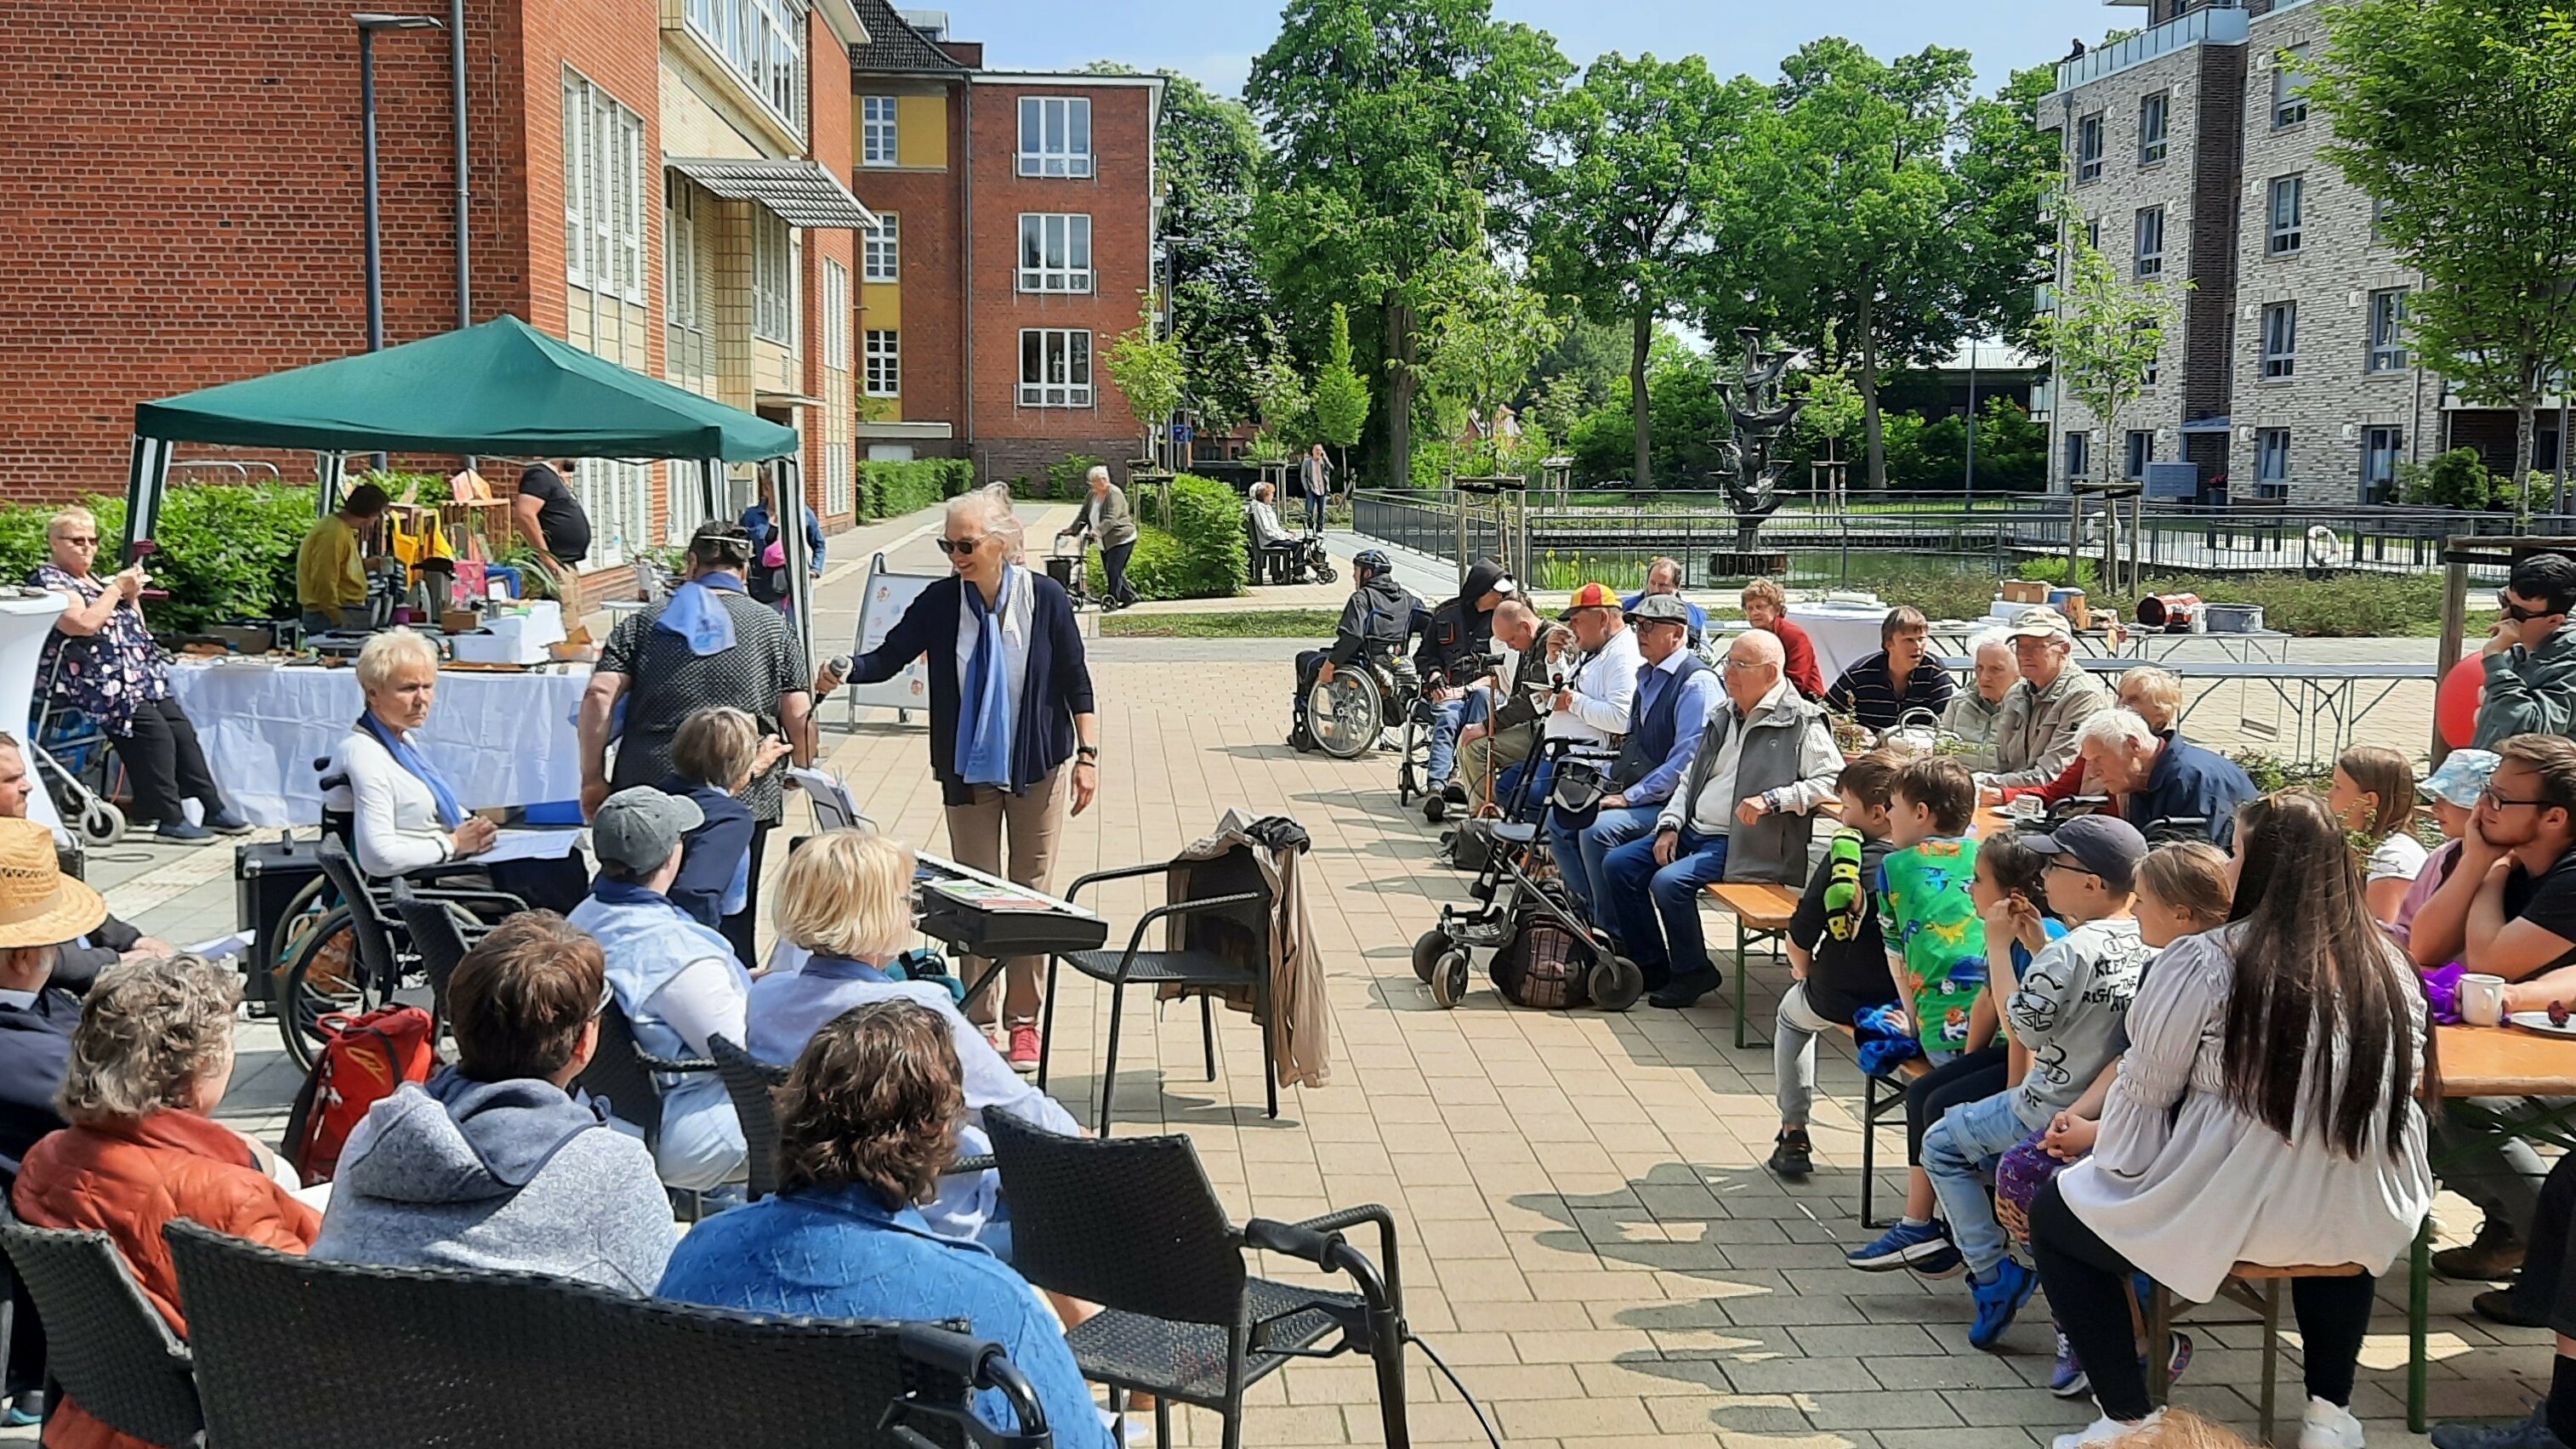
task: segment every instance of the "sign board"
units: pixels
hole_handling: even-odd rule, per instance
[[[1176,421],[1171,426],[1172,442],[1186,444],[1193,440],[1194,433],[1192,425],[1188,422]]]
[[[2197,500],[2200,487],[2198,464],[2189,462],[2150,462],[2145,465],[2143,477],[2143,495],[2146,499],[2189,501]]]
[[[889,571],[882,553],[872,557],[860,613],[855,652],[862,653],[878,648],[924,587],[942,576],[902,574]],[[916,657],[888,680],[873,684],[850,683],[844,686],[851,718],[860,705],[894,709],[906,716],[912,711],[927,711],[929,700],[925,659]]]

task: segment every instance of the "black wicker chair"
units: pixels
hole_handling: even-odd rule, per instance
[[[434,1019],[443,1028],[447,1022],[447,989],[450,978],[474,942],[489,931],[489,925],[440,896],[424,896],[408,881],[398,878],[390,883],[390,903],[427,975]]]
[[[626,1296],[536,1274],[368,1267],[289,1256],[176,1219],[165,1229],[198,1349],[208,1425],[215,1443],[269,1449],[519,1449],[626,1449],[689,1437],[676,1423],[699,1423],[727,1442],[785,1449],[1046,1449],[1052,1441],[1034,1392],[998,1347],[937,1325],[773,1319]],[[1001,1432],[972,1420],[968,1388],[997,1388],[1010,1403],[1020,1433]]]
[[[0,1216],[0,1244],[28,1289],[45,1324],[48,1376],[87,1413],[119,1432],[167,1449],[195,1449],[207,1442],[188,1344],[180,1340],[137,1284],[113,1241],[103,1232],[42,1229]]]
[[[1364,1352],[1374,1359],[1390,1446],[1406,1442],[1401,1354],[1402,1324],[1393,1221],[1382,1205],[1347,1209],[1295,1225],[1255,1219],[1239,1230],[1230,1225],[1187,1136],[1079,1139],[1050,1133],[995,1112],[986,1119],[1004,1194],[1011,1207],[1014,1268],[1041,1289],[1096,1303],[1103,1311],[1066,1333],[1084,1375],[1119,1391],[1155,1394],[1158,1444],[1171,1445],[1169,1405],[1176,1401],[1216,1410],[1223,1419],[1223,1449],[1240,1449],[1244,1391],[1292,1359]],[[1244,1263],[1247,1246],[1279,1251],[1354,1277],[1362,1292],[1343,1293],[1251,1277]],[[1338,1230],[1364,1222],[1378,1225],[1383,1273],[1343,1242]]]
[[[710,1055],[727,1088],[741,1126],[747,1150],[747,1196],[754,1202],[776,1191],[776,1152],[778,1137],[772,1092],[786,1081],[789,1069],[752,1058],[747,1050],[719,1034],[709,1040]]]
[[[666,1059],[648,1055],[638,1044],[630,1022],[619,1003],[611,999],[600,1012],[598,1040],[592,1060],[573,1084],[603,1102],[609,1114],[641,1130],[648,1145],[658,1144],[662,1115],[661,1088],[654,1075],[716,1071],[716,1063],[703,1059]]]
[[[1277,1075],[1270,1024],[1274,1021],[1268,970],[1241,964],[1236,955],[1212,950],[1199,942],[1221,932],[1242,944],[1248,959],[1266,962],[1271,929],[1271,898],[1248,850],[1238,850],[1243,879],[1253,888],[1154,907],[1139,917],[1124,950],[1105,949],[1050,955],[1037,1086],[1047,1087],[1058,962],[1065,962],[1110,989],[1109,1028],[1101,1075],[1097,1133],[1109,1135],[1125,987],[1179,985],[1205,989],[1199,999],[1207,1080],[1216,1080],[1212,997],[1204,991],[1242,989],[1254,995],[1256,1019],[1262,1024],[1263,1060],[1268,1117],[1278,1116]],[[1147,931],[1165,918],[1191,916],[1183,950],[1142,950]],[[1084,875],[1064,893],[1068,903],[1094,883],[1165,873],[1172,863],[1158,862]]]

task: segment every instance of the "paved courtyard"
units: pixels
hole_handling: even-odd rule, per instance
[[[1288,751],[1285,653],[1267,642],[1111,640],[1095,657],[1105,759],[1100,802],[1067,830],[1059,886],[1083,871],[1159,858],[1201,833],[1229,806],[1294,816],[1313,834],[1307,892],[1333,1005],[1330,1085],[1284,1092],[1278,1121],[1263,1118],[1259,1042],[1249,1021],[1220,1011],[1220,1080],[1202,1080],[1196,1010],[1131,1010],[1122,1051],[1118,1132],[1186,1131],[1231,1213],[1289,1218],[1372,1200],[1400,1219],[1407,1314],[1516,1445],[1886,1446],[1890,1449],[2041,1444],[2092,1414],[2045,1392],[2051,1335],[2037,1300],[1993,1355],[1966,1347],[1969,1302],[1962,1284],[1848,1271],[1839,1254],[1857,1240],[1858,1081],[1846,1049],[1827,1043],[1813,1179],[1786,1186],[1760,1168],[1775,1125],[1769,1049],[1734,1049],[1731,1005],[1613,1015],[1508,1010],[1482,985],[1459,1010],[1440,1011],[1409,970],[1409,943],[1467,881],[1433,864],[1437,830],[1394,802],[1390,757],[1343,762]],[[2437,1415],[2516,1414],[2548,1373],[2545,1332],[2497,1329],[2465,1314],[2472,1285],[2434,1285],[2433,1407]],[[865,709],[849,729],[838,700],[824,708],[828,760],[882,827],[927,849],[946,849],[921,725]],[[94,854],[90,871],[128,916],[172,940],[201,940],[233,925],[230,851],[126,846]],[[1298,1365],[1260,1387],[1244,1436],[1259,1447],[1370,1443],[1379,1437],[1373,1382],[1365,1360]],[[869,553],[881,548],[905,571],[936,569],[928,513],[835,539],[818,634],[847,639]],[[2177,1401],[2251,1430],[2260,1330],[2204,1327]],[[2403,1431],[2403,1278],[2385,1282],[2356,1402],[2375,1447],[2423,1443]],[[244,1023],[241,1062],[225,1115],[274,1139],[295,1083],[270,1022]],[[1057,1015],[1055,1088],[1079,1116],[1089,1112],[1107,997],[1069,973]],[[1469,1411],[1416,1353],[1408,1372],[1413,1438],[1425,1444],[1483,1442]],[[2392,740],[2419,749],[2430,698],[2385,714]],[[1118,931],[1148,904],[1148,887],[1128,886],[1100,900]],[[1784,969],[1756,963],[1754,1014],[1764,1033]],[[2441,1226],[2456,1241],[2475,1227],[2475,1212],[2446,1196]],[[1182,1413],[1192,1443],[1215,1442],[1213,1416]],[[1880,1187],[1882,1204],[1901,1192],[1901,1149]],[[2297,1405],[2295,1353],[2285,1361],[2284,1403]],[[1063,510],[1043,510],[1029,528],[1041,540]]]

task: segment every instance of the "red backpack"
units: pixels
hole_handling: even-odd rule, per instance
[[[307,1186],[331,1180],[350,1135],[372,1106],[405,1082],[425,1082],[436,1066],[433,1017],[418,1006],[395,1005],[354,1018],[337,1013],[321,1017],[317,1023],[327,1039],[295,1101],[285,1135],[288,1158]]]

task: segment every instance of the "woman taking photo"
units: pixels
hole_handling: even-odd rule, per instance
[[[424,750],[421,737],[435,700],[439,676],[437,651],[423,635],[397,627],[369,637],[354,668],[366,705],[351,734],[341,742],[334,765],[326,768],[325,812],[345,812],[350,818],[350,848],[358,867],[370,877],[384,879],[466,861],[491,847],[499,833],[492,820],[467,814],[453,788]],[[535,906],[567,913],[587,895],[587,876],[577,856],[557,859],[508,861],[489,869],[490,885]]]
[[[1084,812],[1098,791],[1099,756],[1092,684],[1070,602],[1059,585],[1022,565],[1022,530],[1005,487],[996,484],[950,500],[939,545],[955,572],[923,588],[880,647],[853,659],[850,680],[879,683],[925,655],[929,662],[931,767],[942,788],[950,848],[958,862],[1041,892],[1048,890],[1069,794],[1072,815]],[[1041,957],[1010,958],[998,1018],[1007,1031],[1005,1054],[1013,1069],[1034,1073],[1040,1060]],[[994,1036],[997,1005],[987,991],[967,1003],[968,1015]],[[987,963],[968,957],[966,979],[981,979]]]
[[[95,721],[114,741],[128,778],[134,824],[157,822],[161,843],[206,844],[215,834],[240,835],[250,830],[246,819],[227,805],[209,771],[194,726],[171,695],[166,658],[149,633],[139,598],[149,579],[139,563],[102,580],[93,573],[101,536],[95,517],[85,508],[70,507],[54,514],[47,527],[49,561],[33,570],[29,583],[65,596],[68,607],[56,619],[39,668],[55,703],[79,710]],[[189,798],[202,804],[204,824],[191,824],[181,806]]]
[[[2058,1437],[2056,1449],[2090,1449],[2143,1439],[2155,1420],[2132,1334],[2132,1275],[2143,1273],[2195,1303],[2211,1300],[2235,1263],[2364,1268],[2358,1275],[2292,1280],[2309,1399],[2299,1443],[2305,1449],[2360,1449],[2363,1431],[2349,1410],[2356,1360],[2371,1314],[2375,1279],[2412,1240],[2432,1196],[2423,1116],[2413,1097],[2423,1055],[2424,1001],[2406,960],[2371,916],[2343,829],[2316,796],[2297,792],[2250,801],[2237,815],[2231,924],[2169,945],[2148,974],[2126,1021],[2131,1042],[2107,1097],[2092,1155],[2038,1190],[2030,1209],[2032,1250],[2051,1305],[2088,1374],[2102,1417],[2088,1429]]]

